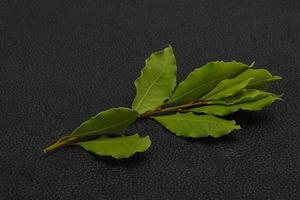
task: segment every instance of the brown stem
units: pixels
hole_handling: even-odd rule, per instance
[[[141,118],[150,117],[156,115],[163,114],[171,112],[180,112],[182,110],[197,106],[203,105],[207,105],[207,101],[199,99],[200,100],[196,100],[189,103],[176,106],[169,107],[163,108],[164,107],[159,107],[156,109],[152,111],[149,111],[141,115]]]
[[[75,144],[79,142],[82,142],[90,140],[95,139],[101,136],[103,134],[94,134],[92,135],[70,135],[62,137],[59,139],[54,143],[43,150],[46,154],[50,153],[66,146],[69,146]],[[108,135],[115,136],[115,134],[114,134],[110,134]]]
[[[185,110],[196,106],[207,105],[207,101],[199,99],[189,103],[175,106],[169,106],[165,104],[165,105],[159,107],[152,111],[149,111],[141,115],[140,118],[144,118],[168,113],[173,112],[180,112],[187,111]],[[46,154],[50,153],[59,149],[63,147],[75,144],[79,142],[94,139],[100,136],[101,135],[94,134],[92,135],[86,135],[82,136],[78,135],[71,135],[62,137],[59,139],[53,144],[43,150]]]
[[[49,146],[43,150],[45,154],[46,153],[47,154],[57,150],[61,148],[75,143],[78,142],[79,137],[62,137],[53,144]]]

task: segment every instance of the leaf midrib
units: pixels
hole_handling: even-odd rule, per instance
[[[209,81],[199,86],[192,89],[187,92],[183,93],[182,95],[178,96],[177,97],[173,99],[173,103],[175,100],[181,99],[180,98],[189,94],[196,90],[197,90],[202,87],[203,87],[208,84],[214,81],[216,81],[220,79],[222,79],[229,73],[227,73],[223,76],[221,76],[215,79]]]
[[[190,119],[178,118],[164,117],[165,118],[160,118],[161,119],[173,120],[182,121],[188,121],[197,122],[202,121],[212,123],[219,124],[217,123],[229,124],[226,122],[221,122],[223,121],[218,122],[202,119],[195,119],[197,120]],[[229,123],[232,125],[235,125],[233,124]],[[159,120],[159,116],[158,118]]]
[[[223,105],[229,106],[234,105],[238,105],[243,103],[247,103],[263,99],[269,96],[268,94],[264,94],[266,95],[259,99],[255,99],[259,96],[263,94],[261,93],[262,94],[258,94],[254,96],[246,96],[242,98],[238,99],[235,100],[230,103],[229,103],[225,101],[224,104],[220,104]],[[215,101],[219,101],[221,100],[217,100]],[[221,103],[223,103],[222,101]]]
[[[98,129],[93,131],[86,132],[81,134],[76,135],[78,134],[73,135],[75,136],[84,136],[91,135],[95,133],[97,133],[101,131],[115,127],[117,127],[127,123],[130,121],[132,121],[132,119],[131,119],[124,121],[120,123],[116,124],[103,128]]]
[[[257,81],[253,81],[250,85],[250,86],[253,85],[258,84],[262,82],[267,82],[275,80],[277,80],[272,77],[270,77],[270,78],[258,80]]]
[[[232,85],[218,91],[214,94],[212,94],[212,95],[205,98],[213,98],[219,94],[223,92],[226,92],[231,90],[232,88],[237,87],[241,85],[244,87],[242,89],[246,88],[249,84],[252,79],[253,81],[253,78],[249,78],[245,80],[244,80]],[[227,97],[222,97],[225,98]]]
[[[137,111],[139,109],[142,103],[145,99],[148,94],[152,88],[158,81],[165,72],[166,68],[165,66],[163,70],[159,75],[149,87],[146,91],[145,93],[141,98],[136,107]],[[164,67],[166,64],[166,60],[163,65]]]
[[[98,145],[101,143],[102,144],[121,144],[119,143],[124,144],[126,144],[131,141],[126,140],[128,141],[104,141],[98,140],[100,141],[87,141],[82,143],[85,144],[97,144],[95,145],[99,144]]]

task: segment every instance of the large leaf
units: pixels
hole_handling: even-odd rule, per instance
[[[164,126],[169,130],[174,133],[178,136],[187,137],[197,138],[202,137],[206,137],[210,136],[216,138],[229,134],[232,131],[236,129],[240,129],[240,125],[236,125],[235,121],[230,121],[218,118],[214,116],[210,115],[198,115],[191,113],[179,113],[171,115],[167,115],[152,117]]]
[[[215,61],[217,62],[211,62],[197,69],[190,73],[186,79],[179,84],[174,93],[171,97],[168,103],[185,103],[199,98],[204,95],[210,91],[221,81],[225,79],[232,78],[236,76],[245,70],[248,69],[248,65],[233,61],[231,62]]]
[[[272,94],[264,91],[253,89],[242,89],[241,91],[236,94],[232,96],[217,100],[211,100],[206,103],[211,104],[216,104],[227,105],[231,105],[241,103],[258,100],[268,96]]]
[[[108,137],[104,136],[103,136],[97,139],[78,143],[81,146],[86,150],[102,156],[111,156],[117,159],[127,158],[132,156],[133,155],[137,152],[144,152],[150,147],[151,143],[149,136],[143,137],[141,137],[137,134],[129,136]]]
[[[106,134],[110,133],[117,134],[121,134],[126,130],[127,126],[134,122],[137,118],[139,114],[135,111],[127,108],[119,107],[121,108],[114,108],[101,112],[95,116],[81,124],[77,129],[73,131],[72,135],[89,136]]]
[[[159,106],[163,104],[165,100],[169,98],[172,92],[176,85],[176,72],[177,70],[175,57],[172,50],[171,46],[161,51],[153,53],[146,61],[146,64],[141,73],[140,77],[135,81],[136,91],[136,96],[132,104],[132,108],[140,113],[143,113],[147,111],[152,110]]]
[[[224,80],[222,81],[213,89],[210,92],[200,98],[207,100],[215,100],[223,98],[234,95],[235,94],[245,87],[250,88],[261,89],[265,89],[270,81],[279,79],[280,77],[276,76],[272,76],[271,73],[264,69],[247,69],[247,70],[243,72],[237,76],[233,78]]]
[[[262,109],[267,106],[271,104],[276,100],[280,99],[280,97],[271,95],[268,96],[258,100],[254,101],[247,102],[233,105],[212,105],[195,108],[188,110],[196,113],[204,113],[209,114],[222,116],[230,114],[237,111],[241,109],[244,110],[253,111],[257,111]]]

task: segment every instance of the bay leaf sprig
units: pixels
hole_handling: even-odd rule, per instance
[[[141,136],[136,133],[132,134],[126,132],[127,127],[138,119],[153,119],[162,125],[171,132],[180,137],[190,137],[194,138],[207,137],[219,138],[230,133],[234,130],[242,128],[233,120],[227,120],[218,117],[230,114],[239,110],[256,111],[260,110],[276,101],[281,99],[280,96],[267,92],[270,82],[281,79],[279,76],[273,76],[267,69],[254,69],[254,63],[249,65],[234,61],[229,62],[219,61],[210,62],[196,69],[192,72],[176,87],[176,75],[177,69],[175,56],[172,47],[170,46],[162,50],[151,54],[145,63],[140,75],[135,82],[136,90],[136,95],[132,104],[132,108],[128,108],[122,107],[109,109],[100,113],[83,123],[69,135],[60,138],[55,143],[43,150],[46,153],[52,152],[60,148],[73,145],[79,145],[84,149],[101,156],[111,156],[117,159],[127,158],[138,152],[144,152],[150,147],[151,143],[149,136]]]

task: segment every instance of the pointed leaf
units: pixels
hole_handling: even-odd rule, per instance
[[[210,92],[206,95],[202,97],[201,98],[201,99],[208,100],[216,100],[225,98],[233,95],[237,93],[244,88],[247,87],[251,80],[253,80],[253,78],[248,78],[248,79],[235,83],[231,83],[234,81],[230,81],[234,79],[227,79],[222,81]]]
[[[218,118],[214,116],[210,115],[198,115],[191,113],[176,113],[178,114],[152,117],[164,126],[169,130],[174,133],[178,136],[195,138],[202,137],[206,137],[210,136],[216,138],[229,134],[232,131],[236,129],[240,129],[240,125],[236,125],[235,121],[230,121]]]
[[[248,65],[233,61],[231,62],[215,61],[217,62],[211,62],[195,70],[191,73],[188,76],[185,80],[181,82],[168,102],[169,103],[185,103],[199,98],[204,95],[210,91],[221,81],[225,79],[232,78],[236,76],[245,70],[248,69]]]
[[[271,95],[269,96],[252,102],[248,102],[240,104],[240,109],[244,110],[253,111],[257,111],[262,109],[267,106],[271,104],[275,101],[277,100],[281,100],[281,98],[279,96],[275,95]]]
[[[165,100],[169,98],[176,84],[176,61],[171,46],[161,51],[153,53],[146,61],[146,64],[144,68],[141,73],[141,76],[135,81],[136,91],[136,96],[132,104],[132,108],[140,113],[143,113],[147,111],[152,110],[161,105],[162,105]]]
[[[121,108],[114,108],[101,112],[95,116],[81,124],[77,129],[73,131],[72,135],[89,136],[106,134],[110,133],[117,134],[121,134],[126,130],[127,126],[134,122],[137,118],[139,114],[135,111],[127,108],[119,107]]]
[[[273,76],[268,70],[264,69],[248,69],[248,70],[241,74],[240,79],[245,79],[250,77],[254,78],[249,84],[246,88],[255,89],[266,91],[268,88],[270,82],[275,80],[279,80],[282,78],[278,76]]]
[[[200,98],[207,100],[215,100],[227,97],[235,94],[245,87],[250,88],[263,89],[267,87],[269,82],[273,80],[277,80],[279,76],[272,76],[267,70],[263,69],[248,69],[237,76],[231,79],[227,79],[222,81],[211,91],[207,94]]]
[[[271,95],[272,94],[264,91],[252,89],[242,89],[241,91],[236,94],[232,96],[217,100],[212,100],[208,101],[208,104],[214,104],[231,105],[241,103],[258,100]]]
[[[266,91],[268,90],[270,82],[277,80],[281,80],[283,78],[279,76],[272,76],[272,77],[264,79],[265,80],[261,80],[256,83],[253,83],[246,88],[255,89]]]
[[[108,137],[104,136],[103,136],[97,139],[78,143],[81,147],[82,146],[85,150],[90,151],[101,156],[111,156],[117,159],[128,158],[135,154],[137,152],[144,152],[150,147],[151,143],[149,136],[143,137],[141,137],[137,134],[129,136]]]
[[[197,113],[204,113],[209,114],[222,116],[230,114],[237,111],[241,109],[244,110],[253,111],[257,111],[262,109],[267,106],[271,104],[276,100],[280,99],[280,98],[276,96],[271,95],[255,101],[248,102],[232,105],[212,105],[200,107],[188,110]]]

